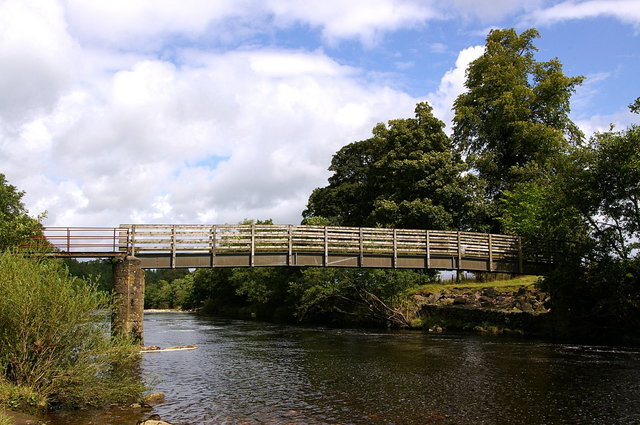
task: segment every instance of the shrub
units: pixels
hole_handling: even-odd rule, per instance
[[[62,405],[66,407],[75,407],[123,402],[138,397],[144,388],[137,370],[140,358],[139,349],[133,342],[122,338],[110,338],[108,315],[112,301],[109,296],[99,291],[94,283],[86,282],[71,276],[58,260],[25,258],[8,252],[0,253],[0,380],[22,389],[28,389],[37,395],[38,404],[47,404],[51,407]]]

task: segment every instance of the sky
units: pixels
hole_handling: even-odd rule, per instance
[[[332,155],[345,144],[369,138],[374,124],[412,116],[416,103],[428,101],[450,132],[453,100],[464,91],[465,67],[482,53],[487,34],[492,28],[538,29],[542,37],[536,40],[537,60],[560,59],[566,75],[587,77],[572,98],[571,117],[587,135],[616,126],[619,130],[639,120],[626,108],[640,93],[640,0],[78,0],[0,0],[0,170],[9,182],[25,192],[24,203],[33,216],[46,211],[46,226],[114,226],[127,223],[236,223],[244,219],[272,219],[277,224],[298,224],[312,189],[326,185]]]

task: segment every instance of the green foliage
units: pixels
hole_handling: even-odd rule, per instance
[[[140,358],[139,347],[128,340],[110,338],[108,315],[100,313],[111,309],[111,299],[94,284],[84,282],[69,275],[62,263],[44,259],[29,259],[6,252],[0,254],[0,376],[11,385],[28,388],[52,405],[75,407],[90,405],[98,406],[115,402],[124,402],[139,396],[144,387],[135,372]]]
[[[188,299],[189,308],[198,309],[211,314],[228,314],[233,312],[236,306],[242,305],[244,302],[243,298],[237,295],[234,287],[230,284],[229,279],[233,269],[227,268],[214,268],[210,269],[199,269],[194,272],[193,277],[193,284],[190,296]]]
[[[373,270],[318,268],[303,269],[300,278],[290,283],[290,291],[297,301],[296,316],[301,321],[317,321],[341,324],[349,323],[383,325],[401,327],[410,327],[410,318],[403,312],[403,308],[409,301],[409,290],[420,286],[433,279],[433,274],[407,270]]]
[[[13,425],[13,423],[9,417],[4,414],[0,412],[0,425]]]
[[[443,130],[444,124],[432,115],[432,109],[427,103],[419,103],[415,110],[415,118],[390,120],[387,126],[379,123],[373,130],[373,138],[349,144],[338,151],[334,156],[329,170],[333,172],[327,187],[315,189],[311,195],[306,210],[302,213],[307,224],[315,217],[322,217],[322,223],[349,226],[392,227],[441,229],[474,229],[482,219],[483,210],[477,199],[481,189],[475,176],[466,172],[466,166],[452,149],[451,142]]]
[[[192,274],[187,274],[181,278],[176,278],[170,281],[164,280],[151,280],[149,283],[145,282],[145,308],[160,309],[189,309],[191,296],[193,289],[194,278]]]
[[[499,206],[500,215],[496,218],[501,224],[503,232],[521,236],[529,243],[535,243],[534,250],[538,250],[550,248],[556,250],[572,245],[588,245],[588,227],[580,210],[580,206],[576,204],[576,199],[581,198],[575,183],[575,178],[580,175],[582,169],[575,169],[569,172],[569,167],[577,166],[577,163],[570,163],[573,159],[567,158],[567,167],[560,173],[543,176],[531,181],[514,184],[513,189],[503,191]]]
[[[514,29],[491,30],[487,38],[485,53],[468,66],[466,84],[468,91],[460,95],[454,103],[455,114],[453,140],[457,147],[468,154],[472,165],[487,182],[487,194],[492,199],[498,199],[502,190],[511,189],[513,182],[528,178],[518,171],[531,162],[543,166],[553,157],[566,153],[569,147],[580,143],[582,135],[576,125],[569,119],[570,97],[584,78],[563,76],[561,63],[556,59],[540,63],[534,59],[535,46],[532,41],[540,35],[535,29],[527,30],[518,35]]]
[[[261,220],[259,219],[257,220],[245,218],[237,224],[244,225],[254,225],[252,224],[261,225],[273,225],[273,220],[271,219]]]
[[[582,183],[587,187],[589,195],[584,213],[591,217],[589,222],[603,252],[614,251],[620,258],[629,258],[633,251],[639,249],[640,229],[640,126],[633,126],[625,131],[600,133],[593,136]]]
[[[635,99],[635,100],[631,105],[630,103],[629,108],[633,113],[640,114],[640,97],[639,97]]]
[[[536,233],[542,238],[548,238],[555,234],[568,240],[577,242],[567,254],[557,258],[557,266],[545,279],[545,288],[551,293],[554,311],[567,320],[570,330],[575,334],[605,337],[636,333],[640,313],[640,276],[639,272],[640,206],[640,128],[633,126],[623,131],[611,131],[594,135],[587,146],[577,149],[567,157],[568,166],[547,186],[539,189],[546,194],[545,203],[538,203],[541,219],[537,226],[544,229]],[[532,212],[535,201],[527,204],[523,201],[518,204],[521,210]],[[508,210],[513,211],[515,201]],[[522,224],[527,221],[514,219]],[[526,199],[526,192],[520,195]]]
[[[45,216],[43,214],[37,219],[30,217],[22,201],[25,192],[18,191],[16,187],[7,182],[4,175],[0,173],[0,251],[10,248],[16,247],[30,239],[41,235],[41,226],[39,220]]]
[[[45,408],[47,405],[47,399],[30,387],[26,386],[18,386],[11,383],[0,378],[0,407],[11,410],[28,411],[40,410]]]
[[[97,283],[98,287],[101,291],[109,292],[112,290],[113,282],[113,262],[109,259],[100,259],[85,261],[81,261],[71,258],[65,258],[63,261],[68,270],[70,275],[77,277],[83,280],[93,281]]]

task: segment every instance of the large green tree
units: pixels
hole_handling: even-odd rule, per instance
[[[465,229],[476,228],[482,214],[478,201],[478,180],[474,175],[466,173],[467,168],[452,148],[450,138],[443,132],[444,124],[433,116],[431,107],[425,103],[419,103],[415,110],[415,118],[390,120],[388,125],[380,123],[373,128],[373,137],[346,145],[334,155],[329,171],[333,171],[327,187],[314,189],[303,215],[307,221],[324,217],[324,223],[349,226],[373,226],[442,229]]]
[[[536,29],[530,29],[519,34],[513,29],[491,30],[487,38],[484,54],[470,64],[467,70],[465,84],[467,91],[459,96],[454,104],[455,113],[453,139],[457,148],[469,155],[468,160],[487,183],[488,199],[497,200],[504,189],[512,189],[514,183],[529,179],[552,165],[554,157],[567,153],[570,147],[581,142],[583,135],[569,117],[571,96],[584,77],[568,77],[564,75],[559,60],[537,61],[534,56],[537,49],[532,41],[540,35]]]
[[[526,236],[547,246],[559,241],[555,267],[545,279],[544,286],[552,294],[553,310],[568,323],[568,331],[575,336],[626,336],[635,334],[640,324],[640,194],[640,127],[634,125],[622,131],[611,131],[595,134],[586,145],[575,149],[555,164],[557,172],[548,176],[544,182],[540,179],[516,184],[513,190],[504,192],[501,204],[502,210],[501,220],[506,230]]]
[[[14,186],[8,183],[4,175],[0,173],[0,250],[16,247],[30,239],[41,234],[41,226],[38,219],[32,218],[23,204],[22,199],[24,192],[20,191]]]

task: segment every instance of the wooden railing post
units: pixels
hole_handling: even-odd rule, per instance
[[[361,226],[359,229],[359,267],[363,267],[364,259],[364,248],[363,233],[363,229]]]
[[[176,230],[175,225],[171,225],[171,258],[170,262],[171,268],[176,268]]]
[[[290,266],[292,265],[293,249],[293,240],[292,229],[292,225],[288,225],[288,248],[287,261],[287,265]]]
[[[135,256],[135,225],[132,225],[131,228],[131,245],[130,243],[131,250],[129,254],[129,255],[134,256]]]
[[[397,229],[394,228],[393,231],[393,268],[397,268]]]
[[[492,238],[492,234],[488,234],[488,255],[489,259],[488,270],[489,272],[493,272],[493,255]]]
[[[426,230],[426,268],[429,269],[431,268],[430,243],[430,235],[429,230]]]
[[[250,257],[250,267],[254,267],[255,246],[255,226],[253,223],[251,226],[251,236]]]
[[[518,258],[519,274],[523,274],[523,258],[522,241],[522,237],[518,235]]]
[[[457,245],[457,265],[456,269],[460,271],[461,265],[462,253],[461,244],[461,240],[460,231],[456,231]]]
[[[210,266],[213,267],[215,266],[216,248],[216,225],[213,225],[211,230],[210,233]]]
[[[324,226],[324,256],[323,265],[326,267],[328,264],[328,253],[329,255],[328,248],[328,226]]]

